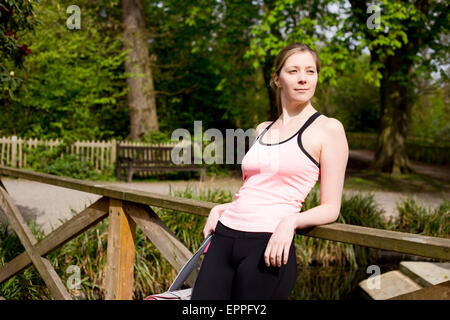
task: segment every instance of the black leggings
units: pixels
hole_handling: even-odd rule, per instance
[[[297,276],[297,268],[294,241],[291,245],[287,264],[280,267],[266,266],[264,259],[264,253],[271,233],[261,232],[245,232],[228,228],[219,221],[207,252],[203,260],[192,294],[191,300],[205,300],[260,299],[284,300],[288,298],[295,284]]]

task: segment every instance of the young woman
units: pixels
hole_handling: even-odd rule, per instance
[[[335,222],[339,216],[344,179],[348,156],[348,146],[343,125],[338,120],[322,115],[310,104],[317,84],[320,65],[318,54],[305,44],[294,43],[280,50],[275,62],[275,69],[270,85],[276,92],[279,115],[278,119],[261,123],[256,128],[256,140],[242,160],[243,184],[231,203],[216,206],[211,210],[203,231],[204,235],[214,233],[192,292],[192,299],[287,299],[294,286],[297,275],[297,269],[294,242],[295,230]],[[303,201],[320,177],[321,181],[321,205],[300,213]]]

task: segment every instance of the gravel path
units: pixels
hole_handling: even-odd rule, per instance
[[[21,179],[13,179],[3,178],[2,180],[6,188],[26,220],[36,218],[36,223],[46,234],[57,228],[63,221],[71,218],[74,214],[79,212],[101,197],[100,196],[83,192]],[[441,202],[444,197],[449,197],[448,194],[441,195],[434,193],[417,193],[411,194],[391,192],[375,191],[371,191],[374,195],[374,200],[380,207],[384,209],[386,217],[396,215],[396,205],[400,200],[404,199],[408,196],[414,196],[419,204],[428,207],[437,207]],[[134,182],[130,183],[122,182],[113,182],[101,183],[107,185],[118,186],[126,188],[164,194],[169,194],[170,188],[173,190],[185,190],[188,183],[182,181],[176,182],[156,182],[152,183],[146,182]],[[222,179],[210,179],[205,182],[190,181],[189,184],[196,189],[200,188],[211,189],[221,188],[236,193],[242,184],[242,179],[220,178]],[[348,190],[344,190],[345,194],[366,193],[370,191]],[[7,220],[4,213],[0,211],[0,222]]]

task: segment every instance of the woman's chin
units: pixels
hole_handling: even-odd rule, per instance
[[[290,104],[302,105],[308,103],[310,101],[311,97],[307,96],[309,97],[303,97],[300,99],[297,97],[293,98],[289,100],[289,104]]]

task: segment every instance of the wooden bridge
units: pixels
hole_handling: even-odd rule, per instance
[[[51,264],[45,256],[104,219],[109,218],[107,256],[105,280],[106,300],[132,299],[135,245],[134,240],[136,225],[140,227],[145,234],[178,272],[192,254],[159,218],[151,207],[157,207],[175,210],[192,214],[207,216],[215,203],[107,186],[92,182],[0,166],[0,175],[25,179],[100,195],[100,199],[49,234],[42,240],[37,242],[0,179],[0,206],[7,216],[10,226],[14,229],[25,249],[24,252],[0,268],[0,284],[33,264],[48,287],[53,298],[69,300],[72,298]],[[386,250],[443,260],[450,261],[450,239],[419,235],[338,223],[334,223],[297,231],[301,235]],[[413,296],[403,295],[404,299],[420,299],[426,296],[415,291]],[[193,285],[197,272],[193,273],[186,283]],[[425,289],[427,294],[432,290],[442,290],[442,285]]]

